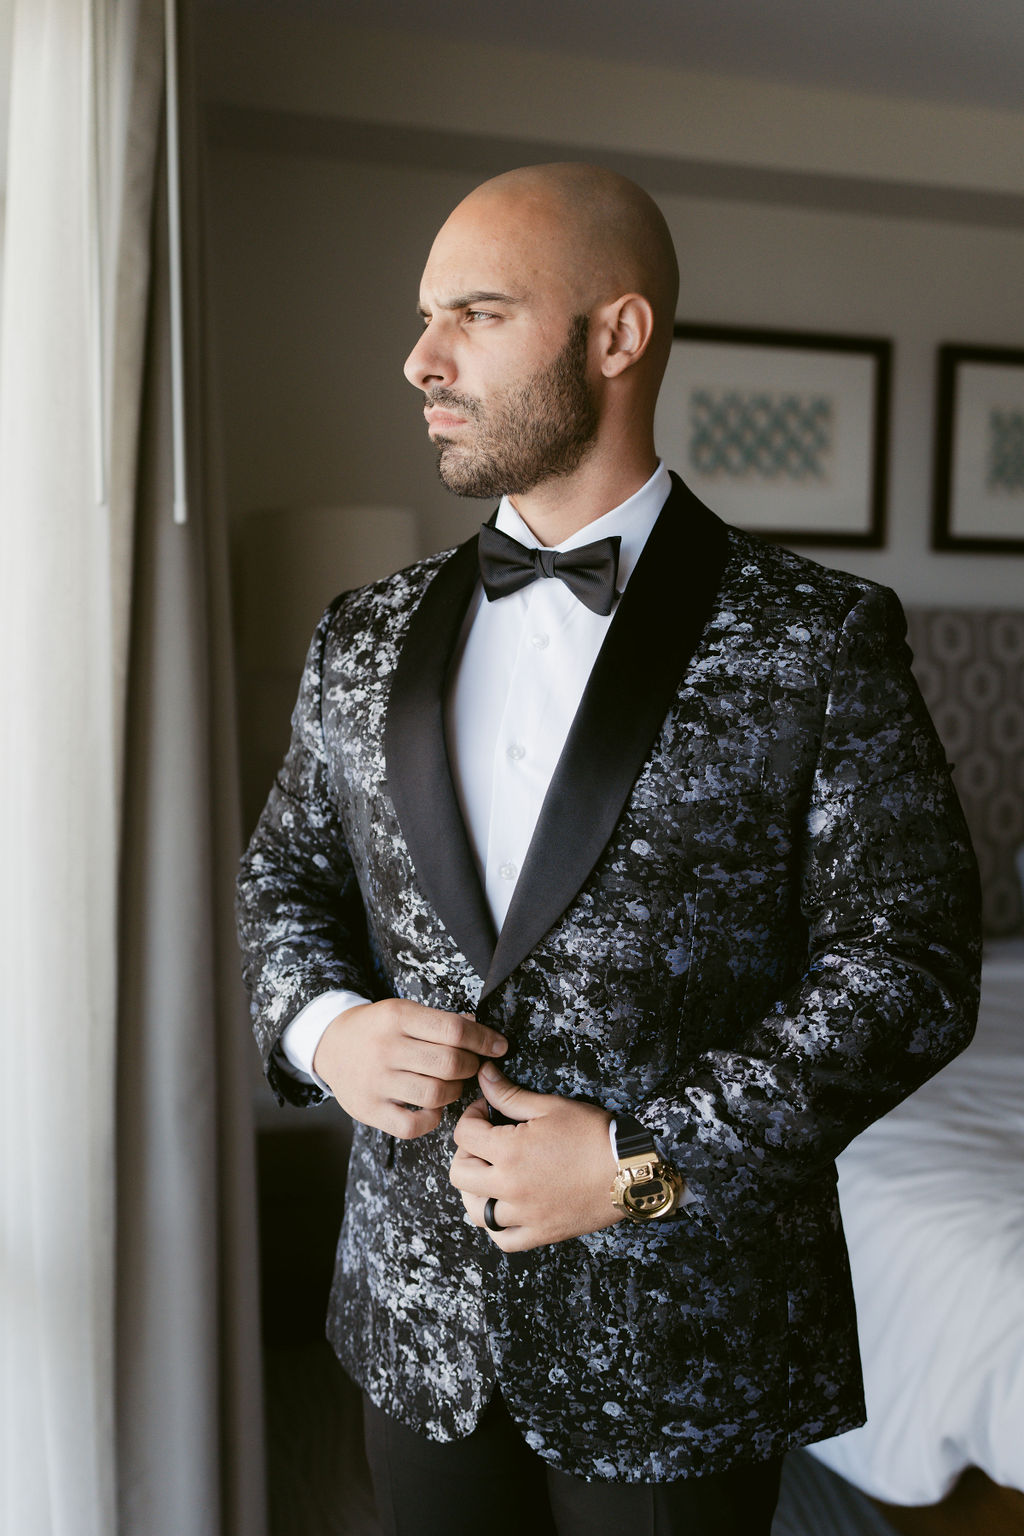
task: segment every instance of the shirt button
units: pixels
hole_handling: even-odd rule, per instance
[[[525,747],[519,743],[513,743],[507,747],[507,757],[512,761],[519,761],[523,759],[525,755]]]
[[[503,880],[514,880],[518,872],[516,864],[510,861],[505,861],[499,868],[498,873]]]
[[[545,633],[537,633],[531,636],[531,643],[534,648],[539,651],[545,650],[549,644],[549,636]]]

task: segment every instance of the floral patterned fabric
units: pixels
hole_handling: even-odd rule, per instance
[[[638,566],[671,614],[709,613],[657,712],[660,723],[593,862],[568,878],[576,852],[550,830],[520,880],[576,892],[521,957],[510,949],[507,967],[474,966],[435,907],[445,872],[414,866],[404,830],[438,793],[440,711],[394,686],[408,634],[417,653],[435,643],[415,615],[469,559],[443,554],[334,602],[310,646],[287,758],[244,860],[239,885],[239,921],[255,1029],[273,1087],[293,1103],[315,1103],[319,1090],[291,1076],[277,1047],[283,1027],[308,1000],[331,986],[477,1012],[510,1038],[508,1073],[523,1085],[637,1113],[700,1198],[670,1221],[627,1224],[506,1259],[466,1217],[448,1178],[456,1105],[436,1132],[406,1144],[357,1124],[327,1332],[341,1361],[378,1406],[440,1441],[469,1434],[496,1381],[534,1449],[553,1465],[587,1478],[649,1482],[722,1469],[849,1429],[864,1419],[854,1314],[832,1162],[845,1143],[964,1047],[976,1019],[979,940],[977,872],[946,762],[909,670],[900,608],[890,592],[724,528],[678,484],[658,525],[722,548],[714,575],[670,578],[651,545]],[[620,726],[596,691],[581,738],[613,758]],[[599,663],[644,622],[640,600],[614,619]],[[605,767],[579,785],[585,822],[605,782]],[[533,885],[519,903],[527,933]]]

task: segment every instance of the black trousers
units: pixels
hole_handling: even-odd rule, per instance
[[[399,1424],[363,1398],[366,1449],[384,1536],[568,1536],[769,1536],[781,1475],[781,1459],[738,1467],[721,1474],[661,1484],[621,1484],[585,1481],[551,1469],[529,1448],[497,1392],[474,1433],[464,1439],[443,1444],[431,1441]]]

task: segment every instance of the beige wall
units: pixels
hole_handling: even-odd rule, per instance
[[[935,348],[946,340],[1024,345],[1024,116],[866,98],[725,79],[352,32],[335,21],[226,10],[209,13],[203,51],[210,145],[210,297],[217,349],[229,500],[236,529],[256,509],[378,505],[416,509],[422,551],[449,545],[473,532],[482,509],[452,498],[436,480],[416,396],[400,369],[417,330],[414,305],[419,272],[435,229],[455,201],[488,173],[533,158],[592,156],[635,172],[661,201],[677,241],[684,273],[680,316],[707,321],[891,336],[895,344],[888,548],[878,552],[836,551],[820,557],[892,584],[909,604],[1024,605],[1024,558],[939,555],[928,550]],[[361,578],[331,562],[323,573],[323,597]],[[275,726],[264,755],[272,763],[283,727]]]
[[[265,507],[379,503],[419,510],[426,549],[466,537],[479,522],[479,514],[447,493],[436,479],[417,392],[403,379],[402,364],[417,335],[416,301],[420,271],[440,216],[473,184],[473,177],[408,171],[401,168],[225,150],[213,156],[213,295],[224,404],[229,499],[234,513]]]
[[[437,223],[479,175],[220,148],[213,154],[213,295],[223,393],[229,497],[235,515],[263,507],[382,503],[418,509],[424,549],[442,547],[471,533],[480,509],[452,498],[436,480],[415,393],[401,376],[402,361],[416,335],[415,298],[420,269]],[[888,547],[880,552],[848,551],[820,556],[894,585],[907,601],[1019,606],[1024,598],[1024,559],[935,554],[928,550],[935,348],[943,339],[1024,345],[1024,232],[660,194],[680,252],[684,280],[679,314],[698,320],[889,335],[895,343]]]
[[[422,13],[420,35],[357,29],[324,12],[237,10],[223,4],[206,15],[202,54],[206,98],[304,114],[338,115],[368,123],[442,128],[458,134],[509,136],[539,143],[554,141],[607,153],[626,151],[720,164],[870,178],[893,182],[1024,193],[1024,160],[1019,152],[1024,114],[891,99],[671,69],[446,40],[432,35],[428,9]]]

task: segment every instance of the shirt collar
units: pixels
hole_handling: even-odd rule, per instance
[[[671,490],[671,478],[660,459],[656,470],[645,484],[622,504],[586,525],[554,548],[560,551],[569,550],[609,536],[619,536],[621,540],[616,585],[620,591],[625,587],[642,552],[647,539]],[[528,548],[539,548],[540,543],[507,498],[503,496],[497,512],[495,526]]]

